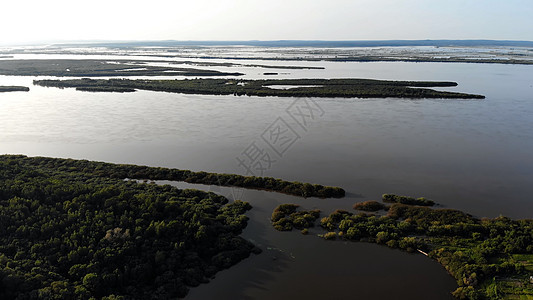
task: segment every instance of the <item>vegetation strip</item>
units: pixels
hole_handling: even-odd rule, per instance
[[[324,239],[333,240],[339,238],[343,240],[371,242],[411,252],[417,251],[438,261],[456,279],[459,286],[452,294],[459,299],[527,299],[533,298],[533,283],[530,278],[533,274],[533,220],[514,220],[504,217],[492,219],[479,219],[458,210],[446,209],[434,209],[426,207],[396,203],[390,206],[386,206],[376,201],[369,201],[354,204],[354,208],[359,210],[363,209],[375,211],[381,208],[388,211],[385,216],[365,213],[356,214],[346,211],[338,210],[321,219],[320,224],[327,232],[321,235]],[[272,214],[273,226],[278,230],[291,230],[295,219],[314,214],[317,211],[300,211],[293,217],[297,206],[290,204],[281,204]],[[387,199],[404,197],[393,195],[386,195]]]
[[[226,62],[217,62],[183,61],[171,61],[170,64],[186,64],[198,66],[206,66],[210,67],[214,66],[216,67],[220,66],[225,67],[235,67],[266,68],[275,69],[298,70],[304,70],[308,69],[317,70],[322,70],[326,67],[310,66],[300,66],[278,65],[271,65],[249,64],[237,64]],[[176,58],[176,56],[168,55],[152,55],[158,57]],[[163,62],[155,60],[149,62]],[[141,56],[151,56],[149,55],[138,55]]]
[[[16,156],[0,156],[0,159],[14,159],[19,160],[28,166],[55,168],[86,173],[113,178],[122,179],[136,179],[182,181],[192,183],[211,185],[243,187],[243,188],[256,189],[278,192],[301,197],[340,198],[345,196],[345,191],[339,187],[326,186],[315,184],[296,182],[291,182],[269,177],[265,177],[245,176],[233,174],[224,174],[165,168],[110,163],[68,159],[38,157]]]
[[[296,57],[283,57],[279,56],[275,57],[260,57],[254,56],[246,57],[224,56],[211,56],[207,55],[201,56],[189,56],[183,55],[171,57],[186,58],[184,59],[193,58],[199,59],[244,60],[280,61],[302,61],[317,62],[321,61],[342,62],[399,62],[422,63],[426,62],[431,63],[457,63],[492,64],[533,65],[533,60],[523,59],[516,59],[512,58],[506,59],[477,58],[447,57],[428,57],[412,55],[408,55],[404,57],[400,56],[393,57],[378,55],[360,54],[362,55],[348,56],[343,55],[336,57],[314,57],[305,55]],[[324,55],[328,55],[328,53],[324,53]]]
[[[486,97],[479,95],[454,92],[436,91],[427,87],[453,87],[458,85],[454,82],[401,81],[389,81],[365,79],[297,79],[263,80],[210,79],[178,80],[139,80],[120,79],[98,80],[85,78],[76,80],[35,80],[33,84],[47,87],[72,88],[97,91],[99,89],[105,89],[105,91],[124,91],[124,89],[136,89],[189,94],[267,96],[288,97],[301,97],[378,98],[392,97],[397,98],[435,98],[458,99],[482,99]],[[267,86],[288,85],[296,87],[289,89],[274,89]]]
[[[383,202],[393,203],[397,203],[409,205],[429,206],[433,206],[435,205],[434,201],[424,198],[425,197],[415,198],[407,196],[400,196],[392,194],[383,194],[382,197]]]

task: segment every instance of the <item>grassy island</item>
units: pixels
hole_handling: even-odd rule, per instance
[[[20,86],[0,86],[0,92],[8,92],[21,91],[28,92],[30,89],[28,87]]]
[[[228,73],[211,70],[188,68],[182,68],[158,66],[151,66],[142,61],[120,60],[83,60],[61,59],[52,59],[50,60],[0,60],[0,75],[29,76],[46,76],[69,77],[114,77],[118,76],[122,77],[131,76],[239,76],[243,73]]]
[[[173,187],[127,181],[88,169],[84,171],[71,164],[57,165],[51,162],[31,163],[22,156],[0,156],[0,299],[175,299],[186,295],[189,287],[206,282],[218,271],[232,266],[259,249],[239,236],[248,219],[243,213],[252,206],[239,200],[229,204],[225,197],[197,190],[180,190]]]
[[[321,219],[320,224],[327,232],[321,235],[324,239],[333,240],[339,238],[343,240],[371,242],[411,252],[418,251],[438,261],[456,279],[459,286],[452,294],[459,299],[533,299],[533,283],[529,281],[533,273],[533,220],[514,220],[504,217],[492,219],[479,219],[458,210],[440,209],[396,203],[391,205],[386,215],[380,216],[365,213],[355,214],[342,210],[338,210]],[[368,203],[362,206],[370,206],[374,209],[375,205]],[[273,217],[279,213],[274,210]],[[298,213],[305,215],[305,210]]]
[[[297,79],[263,80],[208,79],[180,80],[136,80],[120,79],[98,80],[84,78],[76,80],[35,80],[33,84],[49,87],[87,89],[104,88],[108,91],[128,89],[135,89],[190,94],[254,96],[301,97],[330,97],[349,98],[353,97],[366,98],[382,98],[386,97],[403,98],[436,98],[459,99],[484,99],[482,95],[440,91],[429,89],[429,87],[453,87],[458,85],[454,82],[398,81],[389,81],[365,79]],[[294,86],[294,88],[282,89],[269,88],[279,86]]]

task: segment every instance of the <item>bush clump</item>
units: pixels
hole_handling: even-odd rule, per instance
[[[361,202],[354,204],[353,208],[356,210],[366,211],[373,212],[385,209],[387,209],[387,206],[384,204],[377,201],[364,201],[366,202]]]
[[[299,205],[293,204],[282,204],[275,208],[272,214],[271,219],[273,225],[276,230],[283,231],[290,231],[294,228],[301,230],[303,234],[307,234],[302,231],[310,227],[313,227],[315,222],[320,216],[320,210],[300,211],[296,211]]]
[[[424,198],[425,197],[415,198],[407,196],[401,196],[393,194],[383,194],[381,199],[385,202],[392,203],[397,203],[409,205],[428,206],[433,206],[435,205],[434,201]]]

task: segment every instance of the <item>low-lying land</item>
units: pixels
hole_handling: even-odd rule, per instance
[[[504,217],[492,219],[479,219],[458,210],[432,208],[395,203],[390,206],[386,215],[380,216],[365,213],[355,214],[340,209],[321,219],[320,224],[327,232],[321,235],[324,239],[333,240],[339,238],[343,240],[372,242],[411,252],[418,251],[438,261],[457,281],[458,287],[452,294],[458,299],[531,299],[533,295],[533,283],[530,283],[530,278],[533,274],[533,220],[514,220]],[[299,211],[300,216],[314,212]],[[274,210],[273,217],[279,213]],[[290,204],[291,211],[296,211]]]
[[[259,249],[239,236],[249,219],[243,213],[252,207],[246,202],[238,201],[229,204],[225,197],[196,190],[180,190],[168,185],[144,184],[109,176],[87,167],[87,172],[68,164],[61,167],[52,163],[35,164],[21,156],[0,156],[0,299],[175,299],[186,295],[189,287],[208,281],[218,271],[232,266]]]
[[[466,63],[495,64],[518,65],[533,65],[533,60],[519,59],[502,59],[480,58],[447,57],[427,57],[414,55],[408,56],[391,57],[386,55],[372,55],[365,54],[353,56],[348,55],[337,57],[314,57],[306,55],[302,55],[301,57],[256,57],[252,56],[248,57],[218,56],[179,56],[182,58],[218,59],[231,60],[253,60],[276,61],[305,61],[316,62],[320,61],[343,62],[400,62],[423,63]]]
[[[495,64],[512,64],[529,65],[533,65],[533,60],[513,59],[493,59],[485,58],[477,59],[471,58],[449,57],[416,57],[396,58],[384,57],[377,56],[375,57],[353,57],[335,58],[325,59],[329,61],[350,62],[427,62],[450,63],[472,63]]]
[[[76,90],[88,92],[104,92],[123,93],[129,93],[136,92],[136,89],[130,88],[110,87],[104,87],[106,86],[98,87],[94,87],[89,86],[85,87],[80,87],[76,88]]]
[[[453,87],[458,85],[454,82],[398,81],[391,81],[364,79],[298,79],[262,80],[209,79],[179,80],[138,80],[120,79],[98,80],[85,78],[77,80],[34,80],[35,85],[51,87],[84,89],[99,88],[105,88],[121,90],[126,88],[189,94],[265,96],[292,97],[339,97],[382,98],[386,97],[405,98],[436,98],[459,99],[482,99],[486,97],[480,95],[453,92],[437,91],[427,87]],[[289,89],[276,89],[267,87],[278,85],[303,86]]]
[[[0,60],[0,75],[29,76],[45,76],[68,77],[114,77],[118,76],[122,77],[131,76],[239,76],[243,73],[229,73],[212,70],[207,70],[191,68],[179,68],[147,65],[142,61],[118,60],[82,60],[60,59],[54,59],[52,60]]]
[[[28,92],[30,89],[28,87],[20,86],[0,86],[0,92],[8,92],[21,91]]]
[[[297,70],[320,70],[325,69],[325,67],[311,66],[303,66],[281,65],[273,65],[251,64],[241,64],[226,62],[209,62],[187,61],[172,61],[171,64],[187,64],[199,66],[216,67],[250,67],[265,68],[274,69]],[[174,58],[177,56],[170,55],[166,56],[162,55],[155,55],[153,56],[160,57]],[[141,55],[144,56],[151,56],[149,55]],[[153,61],[156,62],[162,62],[160,61]]]
[[[55,168],[62,170],[75,171],[113,178],[120,179],[126,179],[182,181],[192,183],[211,185],[242,187],[252,189],[258,189],[283,193],[301,197],[314,197],[327,198],[334,197],[339,198],[345,196],[345,192],[341,187],[322,186],[324,185],[296,182],[291,182],[269,177],[241,176],[243,175],[213,173],[155,167],[107,163],[81,160],[39,157],[13,156],[0,156],[0,159],[4,159],[9,158],[17,160],[29,167],[34,167],[39,168],[44,166],[48,168]]]

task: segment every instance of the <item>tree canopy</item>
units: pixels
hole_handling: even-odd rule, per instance
[[[252,207],[241,200],[231,203],[223,196],[191,189],[181,190],[171,186],[141,183],[115,178],[104,172],[86,171],[69,164],[60,166],[50,161],[36,164],[22,156],[0,156],[0,299],[172,299],[186,295],[188,288],[207,281],[218,271],[231,266],[258,250],[249,242],[238,236],[249,220],[243,213]]]

